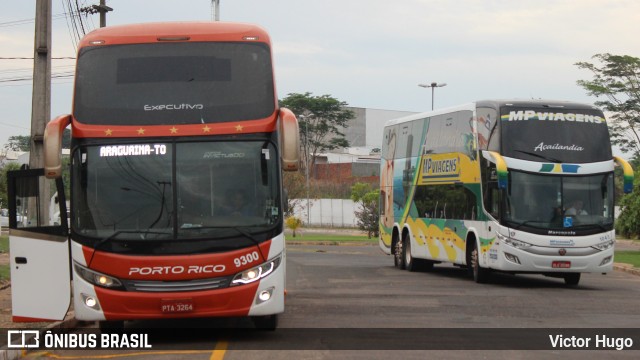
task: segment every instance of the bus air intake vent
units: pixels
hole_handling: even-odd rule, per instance
[[[215,278],[202,279],[183,281],[155,281],[133,280],[121,280],[127,291],[148,292],[173,292],[196,291],[219,289],[229,287],[231,277],[219,277]]]

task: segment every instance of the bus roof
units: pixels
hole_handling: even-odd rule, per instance
[[[484,100],[472,102],[450,107],[439,109],[390,120],[385,123],[385,127],[420,119],[463,110],[475,111],[476,107],[487,107],[497,109],[503,106],[532,106],[537,108],[541,107],[556,108],[587,109],[600,109],[593,105],[568,101],[551,100],[533,99],[529,100],[517,99],[497,99],[495,100]]]
[[[264,29],[256,25],[244,23],[216,22],[159,22],[111,26],[97,29],[87,34],[80,43],[79,48],[95,45],[106,45],[186,41],[257,41],[270,44],[270,37]]]
[[[476,106],[474,102],[459,105],[435,110],[411,115],[395,119],[391,119],[385,123],[385,127],[390,126],[397,124],[425,118],[453,112],[466,110],[475,111]]]

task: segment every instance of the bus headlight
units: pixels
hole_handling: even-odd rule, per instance
[[[94,285],[106,288],[115,289],[123,288],[123,284],[117,278],[113,277],[94,271],[83,266],[77,263],[74,263],[75,270],[81,278]]]
[[[231,286],[247,284],[257,281],[267,276],[277,269],[281,262],[282,256],[278,254],[278,256],[267,262],[260,265],[241,272],[235,275],[231,283]]]
[[[524,249],[532,246],[531,244],[518,240],[499,234],[501,233],[496,233],[498,239],[511,246],[518,249]]]
[[[596,244],[598,245],[593,245],[592,248],[599,249],[597,250],[603,251],[613,247],[615,243],[615,240],[611,240],[602,243]]]

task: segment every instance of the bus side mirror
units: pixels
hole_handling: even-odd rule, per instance
[[[70,114],[59,116],[47,124],[44,136],[44,161],[45,177],[51,179],[61,177],[62,169],[61,155],[62,145],[62,138],[64,130],[71,122],[72,116]]]
[[[281,108],[279,114],[279,122],[281,154],[283,169],[285,171],[294,171],[298,170],[299,161],[299,151],[300,147],[299,143],[300,139],[298,123],[297,119],[291,110],[285,108]]]
[[[633,170],[631,166],[627,161],[620,157],[614,156],[614,160],[618,165],[622,167],[623,171],[623,192],[626,194],[632,192],[633,188],[634,174]]]
[[[492,163],[496,163],[496,167],[498,182],[498,188],[503,190],[508,188],[508,169],[506,163],[500,154],[496,152],[483,150],[482,153],[483,157]]]

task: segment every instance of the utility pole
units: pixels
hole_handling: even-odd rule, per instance
[[[220,9],[220,0],[211,0],[212,2],[212,20],[215,21],[220,21],[220,15],[219,17]]]
[[[46,125],[50,119],[51,107],[51,16],[52,0],[37,0],[36,7],[34,51],[33,87],[32,94],[31,139],[29,161],[30,168],[40,168],[44,167],[44,149],[43,142],[45,129]],[[48,213],[48,202],[42,201],[39,208],[40,219],[47,219]],[[43,194],[43,199],[49,199],[48,194]],[[46,190],[49,187],[43,186]]]
[[[96,12],[100,13],[100,27],[106,27],[106,13],[114,10],[110,7],[106,6],[106,0],[100,0],[100,5],[93,5],[92,7]]]

